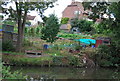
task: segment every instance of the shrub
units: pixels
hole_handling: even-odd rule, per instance
[[[66,17],[61,19],[61,24],[67,24],[69,20],[70,19]]]
[[[81,50],[82,48],[83,47],[79,44],[78,44],[76,45],[75,46],[75,50]]]
[[[25,34],[29,33],[28,32],[28,28],[26,26],[25,28]]]
[[[26,39],[24,39],[23,46],[32,46],[33,44],[33,43]]]
[[[47,20],[44,28],[41,29],[41,39],[46,40],[46,42],[51,42],[52,43],[56,40],[58,39],[56,37],[59,31],[59,25],[60,27],[58,20],[58,18],[53,14],[51,15],[50,16]]]
[[[63,56],[54,56],[53,59],[53,63],[56,65],[62,65],[62,60]]]
[[[2,51],[14,51],[15,49],[13,45],[12,41],[3,41],[2,44]]]
[[[105,45],[100,45],[96,51],[96,55],[95,53],[93,56],[96,61],[100,66],[109,67],[111,66],[116,67],[120,66],[120,62],[119,64],[120,60],[120,58],[119,53],[116,49],[114,45],[110,44],[112,45],[110,47]]]
[[[72,56],[54,56],[53,59],[53,63],[56,65],[67,65],[76,66],[80,66],[81,64],[81,62],[78,57]]]
[[[112,62],[105,59],[102,59],[99,64],[104,67],[108,67],[112,65]]]
[[[58,44],[55,44],[53,48],[53,49],[58,50],[59,50],[59,48]]]
[[[23,74],[19,71],[10,72],[10,65],[9,67],[5,66],[3,66],[2,69],[2,79],[26,79],[27,77],[28,76],[23,76]]]

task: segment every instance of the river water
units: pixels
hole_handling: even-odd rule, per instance
[[[33,78],[35,79],[39,79],[43,77],[45,77],[51,79],[53,78],[58,79],[120,79],[120,69],[110,69],[106,68],[108,69],[104,68],[93,69],[79,68],[74,68],[70,67],[72,68],[66,67],[33,67],[29,66],[31,67],[12,67],[12,71],[20,70],[23,74],[24,75],[28,75],[28,76]]]

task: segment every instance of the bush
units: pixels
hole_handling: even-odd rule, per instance
[[[111,44],[111,46],[104,45],[100,45],[96,51],[96,52],[97,53],[92,56],[95,60],[100,66],[108,67],[112,66],[115,67],[119,67],[120,65],[120,58],[119,51],[115,49],[117,48],[115,46]]]
[[[53,14],[51,15],[50,16],[47,20],[44,28],[41,29],[41,39],[46,40],[46,42],[51,42],[52,43],[56,41],[58,39],[56,37],[59,31],[60,23],[59,25],[58,18]]]
[[[112,62],[105,59],[102,59],[99,64],[104,67],[108,67],[112,65]]]
[[[78,57],[72,56],[54,56],[53,59],[53,63],[56,65],[66,65],[77,66],[81,66],[81,62]]]
[[[62,61],[63,56],[54,56],[53,59],[53,63],[56,65],[62,65],[63,64]]]
[[[70,19],[66,17],[61,19],[61,24],[67,24],[69,20]]]
[[[2,44],[2,51],[14,51],[15,49],[13,45],[12,41],[3,41]]]
[[[26,79],[27,77],[28,76],[23,76],[23,74],[19,71],[10,72],[10,65],[9,67],[5,66],[3,66],[2,69],[2,79]]]
[[[46,57],[34,58],[26,57],[23,55],[19,55],[7,54],[3,54],[3,57],[2,55],[3,62],[7,63],[11,65],[22,66],[39,66],[46,65],[50,65],[51,62],[52,64],[52,58],[50,57]]]
[[[75,46],[75,50],[81,50],[82,48],[83,47],[79,44],[78,44],[76,45]]]
[[[52,47],[54,48],[52,49],[59,50],[59,48],[58,44],[56,44]]]
[[[23,46],[32,46],[33,44],[33,43],[26,39],[24,39]]]

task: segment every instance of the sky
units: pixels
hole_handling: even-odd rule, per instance
[[[58,18],[59,20],[62,16],[62,13],[67,6],[71,4],[72,0],[58,0],[58,1],[54,3],[54,7],[53,8],[49,8],[46,10],[45,11],[43,14],[48,17],[49,17],[50,14],[55,14]],[[28,13],[28,15],[37,16],[39,20],[39,21],[43,21],[42,20],[38,14],[36,13],[38,12],[32,11],[30,12],[32,13]],[[5,7],[8,7],[12,5],[12,8],[15,9],[15,4],[13,3],[11,3],[7,6]],[[75,0],[73,1],[77,1],[81,2],[83,0]],[[6,15],[5,19],[8,18]]]
[[[49,17],[50,14],[54,14],[59,18],[57,19],[61,19],[62,15],[62,13],[67,6],[71,4],[72,0],[58,0],[58,1],[54,3],[54,7],[53,8],[49,8],[46,10],[45,11],[43,14],[48,17]],[[37,12],[33,11],[30,12],[32,13],[28,13],[28,15],[37,16],[38,20],[41,21],[42,21],[42,20],[38,14]],[[7,6],[5,7],[8,7],[12,5],[12,8],[15,9],[15,5],[16,4],[12,3]],[[76,1],[82,2],[82,0],[73,0]],[[9,17],[7,16],[6,16],[5,19]],[[1,16],[1,12],[0,14]]]
[[[44,13],[45,16],[49,17],[50,14],[55,14],[58,18],[59,20],[62,16],[62,13],[67,6],[71,4],[72,0],[59,0],[53,4],[56,5],[52,8],[48,8]],[[38,14],[35,12],[31,12],[30,15],[34,15],[33,16]],[[74,0],[77,1],[81,2],[83,0]],[[41,18],[40,19],[39,17],[40,21],[42,21]]]

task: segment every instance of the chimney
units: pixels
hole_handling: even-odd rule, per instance
[[[72,2],[75,2],[75,0],[72,0]]]
[[[75,0],[72,0],[72,4],[75,4]]]

